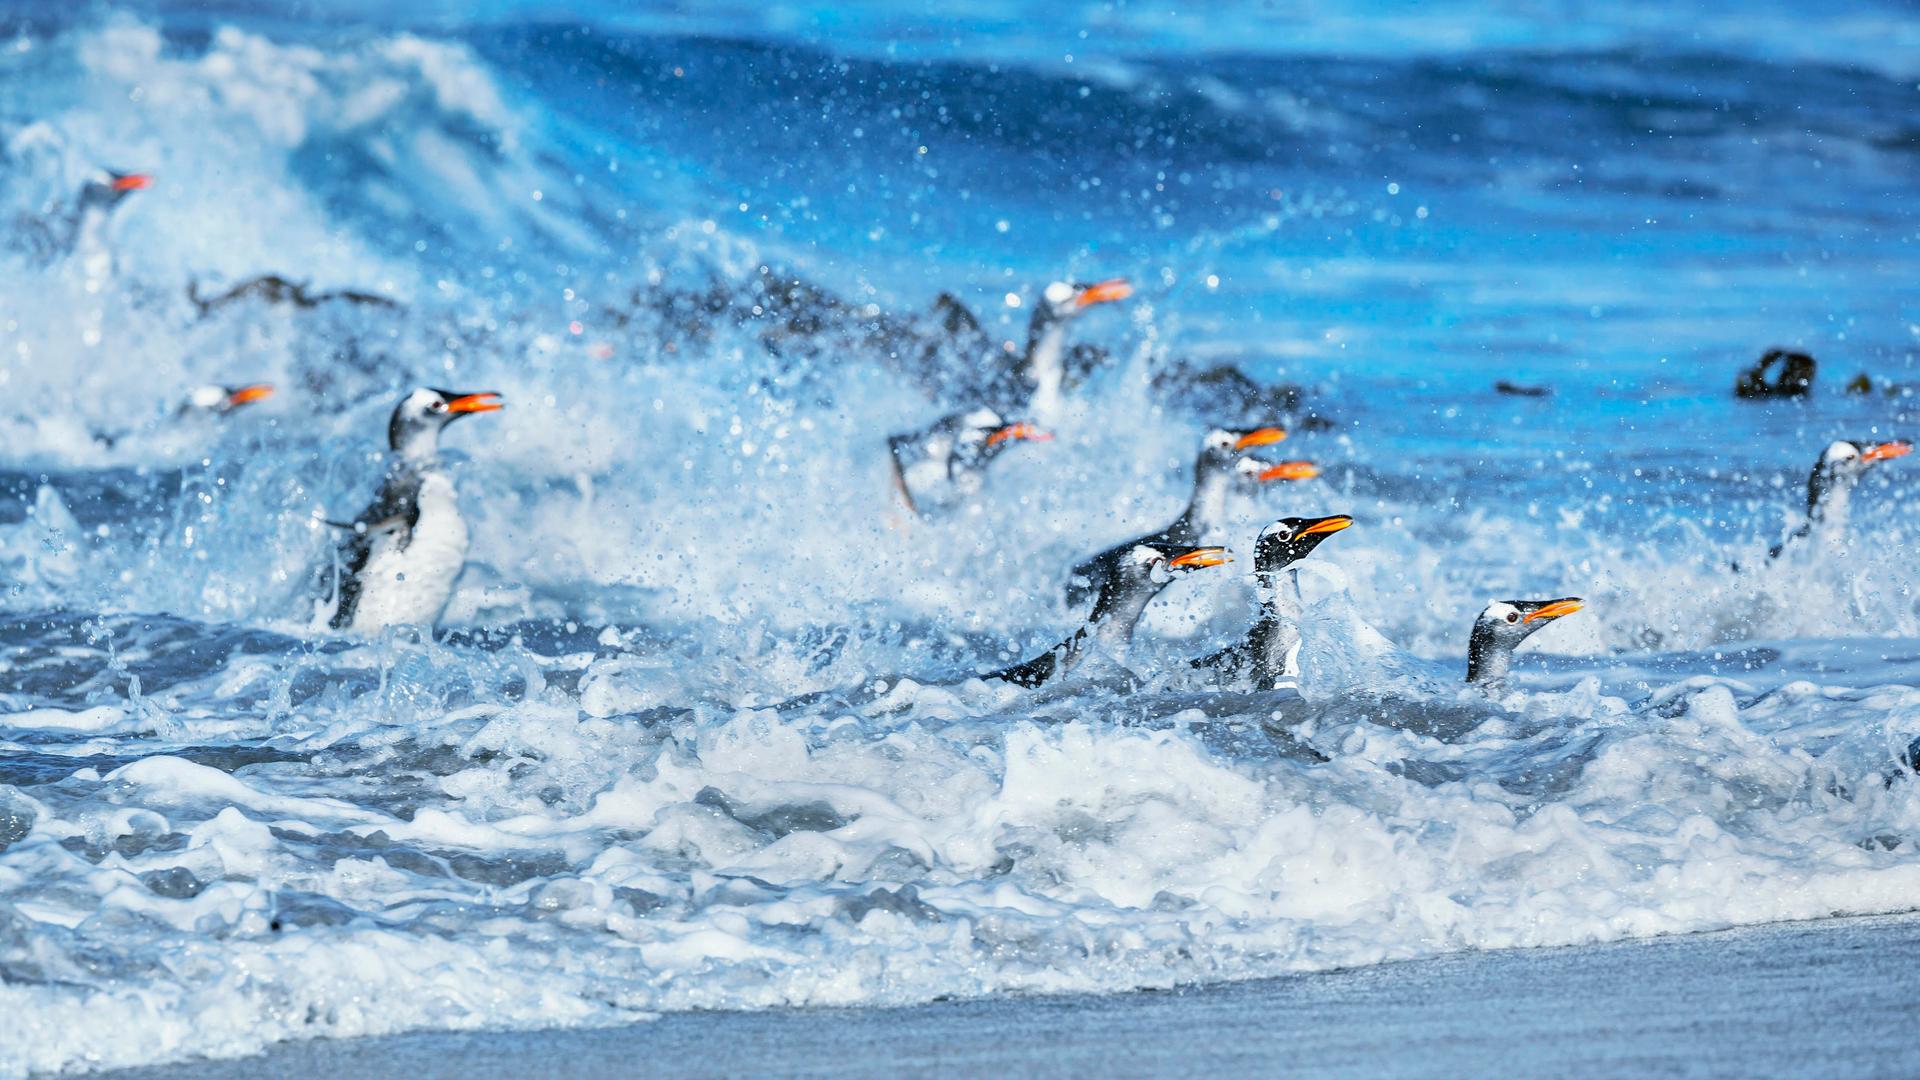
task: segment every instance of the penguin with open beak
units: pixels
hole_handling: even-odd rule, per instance
[[[351,532],[341,545],[335,609],[329,621],[334,629],[362,635],[393,625],[433,626],[443,613],[465,562],[469,544],[468,527],[460,512],[454,485],[439,456],[440,436],[446,427],[459,418],[503,409],[500,394],[489,392],[458,392],[421,387],[400,400],[390,417],[388,442],[393,458],[376,500],[352,522],[338,526]]]
[[[910,511],[926,518],[953,510],[976,495],[983,486],[988,466],[1003,453],[1022,442],[1047,442],[1053,436],[1028,421],[1006,422],[997,411],[985,407],[950,415],[920,431],[890,436],[891,472],[895,490]]]
[[[1139,544],[1113,553],[1091,616],[1073,634],[1047,652],[1019,664],[980,677],[1036,689],[1064,678],[1096,647],[1103,648],[1116,657],[1123,656],[1130,645],[1135,628],[1146,607],[1171,581],[1192,571],[1217,566],[1232,561],[1228,549],[1220,547]]]
[[[1488,688],[1497,687],[1508,675],[1514,650],[1518,645],[1558,619],[1582,610],[1584,603],[1580,598],[1562,598],[1550,600],[1512,600],[1491,602],[1475,621],[1470,637],[1466,680],[1468,684]]]
[[[1258,448],[1273,446],[1288,437],[1284,429],[1269,426],[1248,430],[1212,429],[1204,435],[1194,469],[1194,486],[1188,505],[1174,521],[1163,529],[1109,548],[1075,565],[1069,573],[1066,594],[1069,605],[1077,607],[1099,591],[1106,568],[1112,567],[1115,554],[1139,544],[1189,546],[1214,538],[1226,524],[1229,495],[1236,489],[1248,490],[1270,482],[1306,480],[1318,475],[1318,468],[1309,462],[1293,461],[1275,464],[1243,456]]]
[[[1323,541],[1353,525],[1353,518],[1345,514],[1316,517],[1287,517],[1274,522],[1261,532],[1255,544],[1255,569],[1261,597],[1261,614],[1242,642],[1191,662],[1193,667],[1210,671],[1223,682],[1246,680],[1256,691],[1298,690],[1300,635],[1298,625],[1301,607],[1295,564],[1311,555]]]
[[[1861,479],[1874,464],[1909,455],[1913,445],[1904,441],[1835,440],[1826,448],[1814,466],[1808,480],[1806,518],[1793,532],[1770,549],[1769,558],[1778,558],[1793,545],[1809,537],[1832,544],[1843,543],[1850,510],[1851,495]]]

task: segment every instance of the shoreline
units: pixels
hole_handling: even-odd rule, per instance
[[[220,1080],[253,1076],[520,1079],[527,1073],[588,1077],[631,1076],[637,1063],[653,1076],[848,1076],[946,1075],[1251,1077],[1295,1073],[1348,1076],[1427,1076],[1519,1070],[1523,1075],[1768,1074],[1920,1075],[1920,1052],[1902,1022],[1920,1011],[1920,912],[1777,924],[1582,946],[1471,952],[1357,968],[1116,995],[1002,996],[897,1007],[799,1008],[744,1012],[682,1012],[623,1027],[425,1033],[279,1044],[260,1057],[191,1062],[95,1074],[120,1080]]]

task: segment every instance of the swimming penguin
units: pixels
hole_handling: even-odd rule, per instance
[[[1228,497],[1232,489],[1277,480],[1300,480],[1319,475],[1313,464],[1299,461],[1272,464],[1240,457],[1245,451],[1278,443],[1287,437],[1286,431],[1274,426],[1242,431],[1215,428],[1205,435],[1194,469],[1194,487],[1188,506],[1173,523],[1154,533],[1108,548],[1072,568],[1065,592],[1070,605],[1077,606],[1093,595],[1101,586],[1100,567],[1109,565],[1113,555],[1138,544],[1194,545],[1209,537],[1225,524]]]
[[[433,625],[443,613],[465,561],[469,540],[467,527],[460,514],[453,482],[439,459],[439,434],[450,422],[463,416],[502,409],[500,395],[490,392],[461,393],[421,387],[404,398],[393,411],[389,426],[389,445],[395,455],[377,499],[348,526],[354,534],[342,544],[337,606],[328,624],[334,629],[363,634],[391,625]]]
[[[289,280],[277,274],[266,274],[247,279],[213,296],[202,295],[198,279],[189,280],[185,296],[203,318],[231,305],[253,300],[268,305],[287,305],[297,309],[310,310],[326,304],[337,303],[381,309],[398,310],[403,305],[389,297],[363,290],[310,291],[306,284]]]
[[[260,383],[233,387],[211,384],[197,387],[190,391],[176,411],[176,417],[183,418],[202,416],[224,417],[244,406],[264,400],[273,394],[274,388],[269,384]]]
[[[1256,539],[1255,565],[1263,611],[1243,642],[1190,662],[1193,667],[1210,670],[1226,681],[1248,680],[1255,690],[1298,690],[1298,670],[1300,596],[1293,565],[1313,552],[1326,538],[1351,526],[1354,520],[1345,514],[1320,517],[1287,517],[1270,524]]]
[[[1516,600],[1491,602],[1476,620],[1470,638],[1466,681],[1471,685],[1489,687],[1498,685],[1508,674],[1513,652],[1518,645],[1555,620],[1581,610],[1584,606],[1581,598],[1562,598],[1551,600],[1528,601]]]
[[[1022,441],[1045,442],[1053,436],[1028,422],[1005,422],[999,413],[989,408],[948,415],[922,431],[891,436],[888,441],[892,460],[892,476],[896,490],[910,511],[924,516],[951,508],[980,491],[987,466],[1005,450]]]
[[[1026,414],[1046,424],[1057,421],[1068,374],[1066,335],[1071,323],[1095,305],[1122,300],[1132,295],[1132,287],[1125,279],[1112,279],[1089,285],[1054,282],[1045,287],[1037,301],[1030,321],[1027,346],[1019,361],[997,379],[990,393],[989,404],[1004,414]]]
[[[1813,468],[1808,481],[1806,520],[1768,553],[1770,558],[1777,558],[1794,542],[1811,535],[1829,543],[1837,543],[1844,537],[1852,492],[1871,464],[1904,456],[1912,452],[1912,445],[1904,441],[1879,442],[1837,440],[1829,445]]]
[[[1180,574],[1230,562],[1229,551],[1224,547],[1160,546],[1141,544],[1115,552],[1111,557],[1111,572],[1104,575],[1098,598],[1086,623],[1069,637],[1045,653],[1016,665],[980,677],[1032,688],[1043,686],[1067,675],[1084,658],[1091,647],[1101,646],[1122,654],[1130,644],[1136,626],[1148,603]]]
[[[70,205],[44,219],[34,231],[38,234],[34,246],[41,261],[49,263],[68,257],[79,257],[86,260],[89,276],[100,277],[111,271],[112,257],[107,243],[106,230],[111,217],[123,202],[135,192],[151,188],[153,181],[149,174],[124,172],[101,169],[94,172],[84,180]]]

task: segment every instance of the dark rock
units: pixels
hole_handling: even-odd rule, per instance
[[[1551,387],[1522,385],[1505,380],[1501,380],[1495,383],[1494,389],[1499,393],[1505,395],[1535,398],[1542,398],[1551,396],[1553,392]]]
[[[1772,348],[1753,366],[1741,374],[1735,385],[1735,396],[1744,399],[1767,399],[1805,396],[1810,393],[1817,369],[1817,362],[1808,354]]]

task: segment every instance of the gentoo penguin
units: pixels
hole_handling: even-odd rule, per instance
[[[273,386],[266,384],[254,384],[237,387],[227,387],[211,384],[191,389],[170,415],[173,427],[193,432],[196,438],[206,436],[201,426],[226,417],[237,409],[272,396]],[[94,440],[111,449],[131,434],[131,430],[113,432],[92,428],[91,433]]]
[[[1326,538],[1351,526],[1354,520],[1345,514],[1320,517],[1287,517],[1270,524],[1256,539],[1255,566],[1262,606],[1261,615],[1242,642],[1191,662],[1193,667],[1211,670],[1226,681],[1248,680],[1255,690],[1298,690],[1298,669],[1300,596],[1293,565],[1311,554]]]
[[[909,510],[922,516],[948,509],[976,494],[982,485],[986,467],[1003,452],[1020,441],[1049,441],[1053,436],[1028,422],[1005,422],[998,412],[985,407],[951,415],[920,431],[889,437],[894,485]]]
[[[1476,620],[1470,637],[1466,681],[1471,685],[1490,687],[1499,684],[1508,674],[1513,652],[1518,645],[1553,621],[1582,609],[1583,601],[1577,597],[1534,601],[1512,600],[1491,602]]]
[[[87,261],[89,275],[102,276],[111,270],[112,259],[106,236],[107,225],[116,209],[134,192],[152,187],[152,177],[142,173],[126,173],[102,169],[94,172],[82,184],[71,206],[59,217],[50,231],[48,261],[65,256],[79,256]]]
[[[1002,413],[1030,415],[1046,424],[1058,417],[1067,376],[1066,333],[1071,323],[1095,305],[1122,300],[1132,295],[1132,287],[1125,279],[1113,279],[1089,285],[1055,282],[1048,285],[1035,303],[1029,326],[1027,346],[1019,361],[994,386],[989,404]]]
[[[1239,457],[1243,452],[1283,441],[1288,433],[1277,427],[1264,427],[1246,431],[1216,428],[1206,433],[1195,465],[1193,491],[1188,506],[1173,523],[1158,531],[1109,548],[1083,561],[1070,571],[1066,592],[1069,604],[1076,606],[1086,601],[1101,585],[1103,569],[1119,554],[1138,544],[1196,545],[1213,534],[1225,523],[1230,490],[1280,479],[1308,479],[1318,474],[1317,468],[1308,462],[1267,463]]]
[[[1105,577],[1088,622],[1047,652],[1022,663],[980,677],[1035,688],[1065,677],[1085,656],[1091,647],[1103,647],[1122,655],[1129,645],[1136,625],[1148,603],[1178,575],[1231,561],[1226,547],[1158,546],[1139,544],[1122,552],[1114,561],[1114,572]]]
[[[1806,521],[1769,551],[1769,558],[1777,558],[1794,542],[1811,535],[1829,543],[1837,543],[1844,537],[1853,489],[1872,463],[1900,457],[1911,453],[1912,445],[1904,441],[1879,442],[1837,440],[1829,445],[1813,468],[1808,481]]]
[[[441,430],[461,416],[502,409],[500,395],[490,392],[463,393],[421,387],[408,395],[394,409],[389,426],[389,443],[394,456],[377,499],[348,526],[354,534],[342,544],[337,606],[329,622],[334,629],[363,634],[391,625],[433,625],[442,614],[464,564],[469,540],[467,527],[460,514],[453,482],[438,457]]]
[[[264,400],[273,394],[274,388],[269,384],[260,383],[233,387],[212,384],[196,387],[188,393],[176,412],[176,416],[182,418],[201,416],[223,417],[244,406]]]

